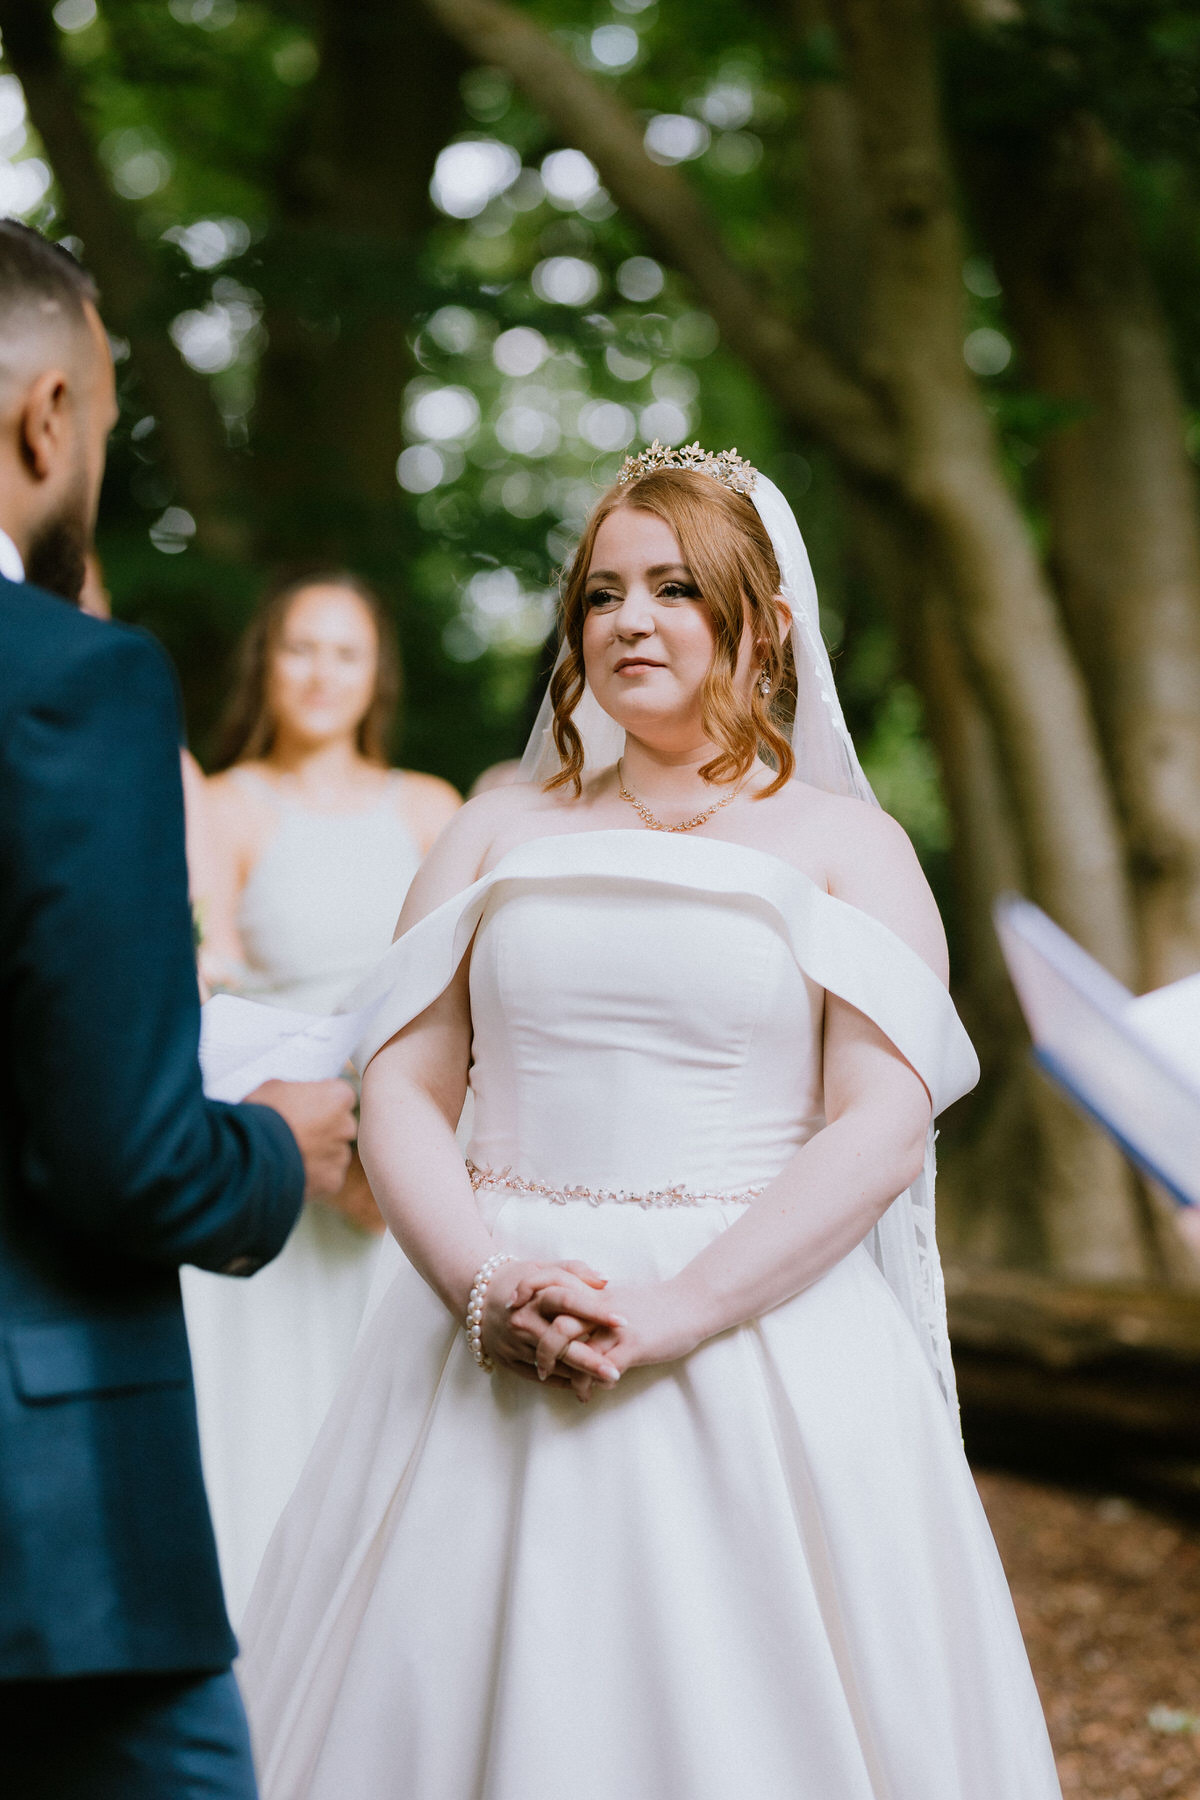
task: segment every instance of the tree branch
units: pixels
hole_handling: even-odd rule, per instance
[[[503,69],[563,139],[588,155],[620,208],[641,226],[668,262],[689,279],[715,320],[725,342],[760,379],[799,428],[822,438],[862,476],[885,477],[894,472],[897,450],[893,431],[874,399],[789,321],[774,311],[723,248],[716,223],[678,170],[656,164],[646,153],[640,124],[631,109],[583,70],[541,28],[502,0],[423,0],[432,17],[475,59]]]
[[[0,0],[0,22],[5,54],[21,82],[30,116],[44,145],[65,201],[69,224],[86,244],[86,259],[101,288],[106,321],[129,340],[134,360],[157,418],[169,465],[179,484],[180,498],[197,521],[197,542],[214,554],[236,556],[245,548],[246,533],[230,503],[235,487],[233,461],[226,447],[222,422],[204,380],[187,368],[152,312],[155,272],[128,213],[112,193],[85,122],[83,104],[74,79],[59,55],[56,29],[42,0]]]

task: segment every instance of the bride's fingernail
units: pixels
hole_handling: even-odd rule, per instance
[[[618,1326],[624,1327],[628,1325],[629,1321],[624,1315],[610,1315],[610,1322]]]
[[[603,1376],[614,1383],[620,1380],[620,1371],[610,1365],[605,1364],[601,1366],[601,1372]]]

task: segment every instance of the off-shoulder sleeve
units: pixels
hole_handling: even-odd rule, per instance
[[[405,1025],[420,1015],[450,983],[486,910],[508,888],[597,881],[638,881],[668,889],[706,892],[760,910],[785,937],[799,967],[816,985],[839,997],[874,1022],[924,1082],[937,1114],[973,1087],[980,1076],[977,1057],[946,989],[922,958],[880,921],[825,892],[792,866],[768,854],[717,839],[663,837],[633,830],[563,834],[535,840],[513,850],[487,875],[424,918],[399,939],[346,1004],[376,1008],[354,1058],[360,1070]]]

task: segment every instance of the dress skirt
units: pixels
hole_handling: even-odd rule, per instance
[[[911,1327],[866,1249],[858,1248],[806,1292],[670,1366],[632,1372],[584,1406],[569,1393],[482,1372],[438,1300],[404,1262],[363,1336],[343,1390],[269,1550],[246,1621],[242,1670],[266,1800],[717,1800],[1059,1800],[1052,1755],[1002,1569],[948,1409]],[[498,1247],[525,1258],[583,1257],[621,1283],[670,1277],[741,1214],[730,1203],[673,1208],[572,1204],[487,1190],[479,1197]]]

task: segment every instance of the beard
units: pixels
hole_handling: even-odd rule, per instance
[[[78,605],[85,579],[87,557],[91,548],[92,532],[91,510],[85,479],[80,478],[56,515],[43,523],[28,545],[26,557],[26,581]]]

